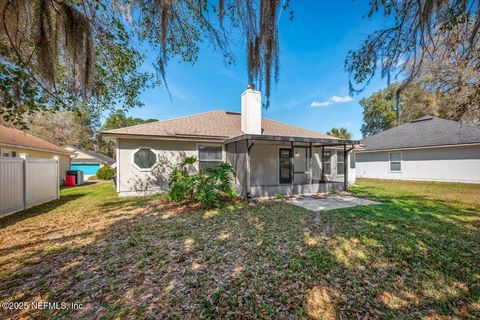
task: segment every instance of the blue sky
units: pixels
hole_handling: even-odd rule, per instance
[[[321,1],[315,0],[291,0],[291,6],[295,14],[294,21],[289,21],[287,13],[282,14],[279,24],[280,36],[280,80],[277,86],[272,87],[271,104],[268,110],[262,109],[263,116],[318,131],[324,132],[334,127],[344,126],[353,133],[354,138],[361,138],[362,110],[359,104],[360,99],[386,86],[386,80],[374,79],[361,94],[348,98],[348,78],[343,69],[344,60],[349,50],[357,47],[367,34],[379,28],[383,22],[383,19],[370,20],[364,17],[368,9],[368,1],[355,0]],[[221,55],[207,46],[202,47],[198,62],[193,65],[171,60],[167,68],[167,79],[171,93],[171,99],[163,86],[147,89],[142,95],[141,99],[145,106],[128,112],[131,116],[146,118],[155,118],[160,120],[213,110],[240,111],[240,94],[245,90],[247,83],[244,42],[239,42],[237,47],[233,47],[236,54],[236,65],[225,66]],[[148,60],[145,64],[146,69],[153,71],[151,64],[156,54],[153,50],[148,53]]]

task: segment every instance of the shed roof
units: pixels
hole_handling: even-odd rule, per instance
[[[480,128],[454,121],[431,116],[425,116],[412,121],[360,140],[365,147],[364,151],[385,150],[408,148],[416,148],[451,145],[472,144],[480,143]]]
[[[108,156],[95,151],[74,146],[66,146],[65,148],[72,151],[73,153],[77,154],[77,155],[76,157],[72,158],[72,163],[104,163],[113,164],[116,160]],[[90,158],[82,158],[80,155],[79,157],[76,151],[80,151],[90,156]]]

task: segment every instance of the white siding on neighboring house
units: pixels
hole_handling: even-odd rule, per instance
[[[473,183],[480,183],[480,145],[474,146],[466,146],[444,147],[389,151],[356,153],[356,178],[398,179],[405,180],[420,180],[443,181]],[[390,170],[390,153],[401,151],[401,167],[400,171]]]

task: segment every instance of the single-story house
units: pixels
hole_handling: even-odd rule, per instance
[[[65,179],[66,172],[70,167],[70,160],[71,152],[61,147],[46,141],[40,138],[16,129],[10,128],[0,125],[0,157],[7,157],[56,158],[59,162],[59,183],[62,184]]]
[[[196,156],[198,160],[196,170],[210,168],[222,161],[228,162],[234,167],[236,184],[239,194],[245,197],[257,197],[272,196],[278,193],[286,195],[301,194],[309,194],[344,189],[347,183],[354,181],[355,175],[350,166],[350,151],[358,141],[340,139],[324,134],[261,117],[262,108],[261,93],[249,87],[241,96],[241,112],[215,111],[106,131],[101,134],[116,143],[117,176],[117,193],[122,196],[161,193],[168,191],[169,174],[186,156]]]
[[[360,140],[363,148],[355,153],[356,161],[356,173],[358,178],[441,181],[472,183],[480,183],[480,128],[474,126],[430,116],[426,116]]]
[[[107,156],[92,150],[89,150],[73,146],[65,146],[65,150],[66,149],[72,152],[74,156],[71,160],[71,170],[83,170],[85,178],[95,175],[98,170],[105,165],[113,165],[115,162],[115,160]]]

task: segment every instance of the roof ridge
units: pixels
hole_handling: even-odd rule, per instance
[[[115,133],[116,130],[123,129],[137,128],[143,126],[149,126],[154,124],[158,124],[160,122],[164,123],[170,121],[178,120],[184,118],[195,116],[198,116],[204,114],[216,112],[222,112],[222,110],[209,110],[211,111],[202,112],[194,114],[187,115],[161,120],[159,120],[151,122],[143,123],[131,126],[124,127],[113,129],[102,131],[99,132],[104,133]]]

